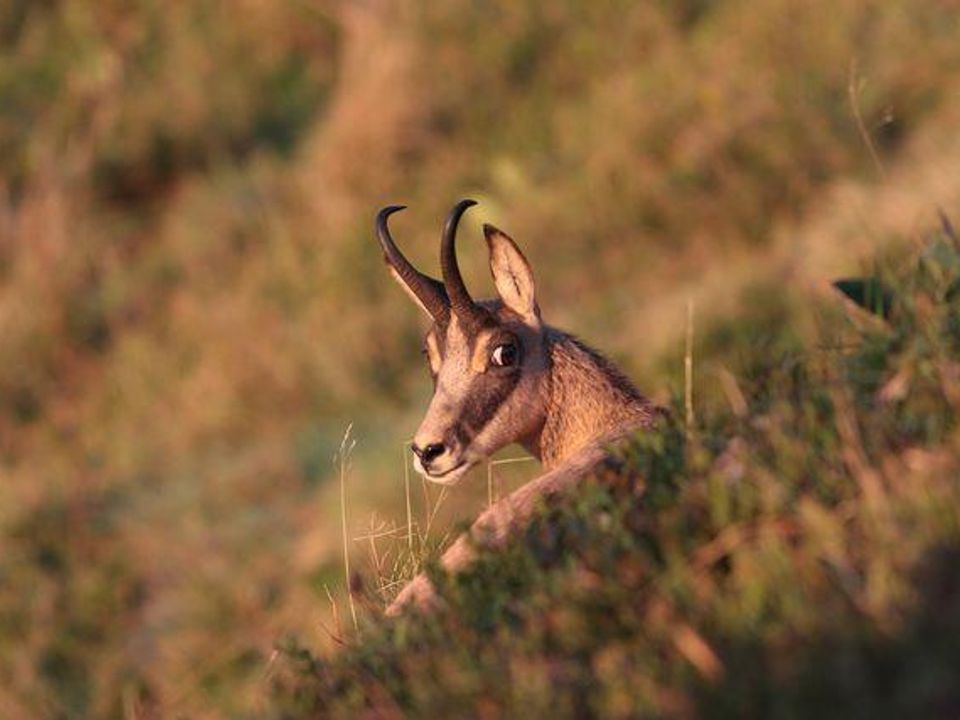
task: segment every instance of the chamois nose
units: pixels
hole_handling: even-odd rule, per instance
[[[411,449],[423,464],[427,464],[444,453],[446,449],[444,443],[431,443],[422,448],[415,443],[411,443]]]

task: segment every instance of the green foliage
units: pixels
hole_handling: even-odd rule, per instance
[[[892,291],[876,278],[852,278],[838,280],[833,283],[836,288],[855,303],[866,310],[883,318],[889,318],[894,306],[894,296]]]
[[[947,216],[941,213],[942,230],[934,236],[920,255],[910,264],[915,272],[906,275],[894,272],[899,286],[908,294],[916,295],[919,289],[917,284],[924,284],[926,295],[933,295],[929,299],[936,302],[953,299],[960,290],[960,242]],[[891,286],[878,277],[838,279],[833,284],[840,292],[866,311],[888,320],[898,305],[897,294]]]
[[[820,332],[847,334],[848,347],[839,352],[820,343],[755,344],[745,366],[772,379],[750,392],[748,413],[737,419],[721,404],[710,404],[696,429],[668,420],[657,434],[640,436],[614,461],[609,462],[574,496],[548,505],[523,537],[503,553],[480,552],[478,564],[455,578],[433,571],[444,609],[427,617],[412,612],[398,620],[369,619],[360,641],[324,658],[298,650],[275,682],[276,714],[285,717],[353,717],[366,713],[448,716],[623,717],[671,715],[750,717],[830,715],[876,717],[933,716],[957,704],[960,610],[960,487],[957,483],[955,357],[957,304],[945,297],[953,278],[935,240],[903,272],[879,278],[904,300],[887,325],[859,327],[840,316]],[[740,331],[730,327],[715,329],[713,338],[735,338]],[[890,389],[906,375],[909,389]]]

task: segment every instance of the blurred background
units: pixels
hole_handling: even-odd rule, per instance
[[[400,201],[411,208],[392,222],[398,242],[424,271],[436,273],[438,229],[449,207],[462,196],[480,200],[461,231],[461,265],[476,295],[492,292],[478,224],[493,221],[515,237],[533,264],[546,321],[574,330],[617,360],[654,397],[666,401],[678,386],[687,301],[695,303],[697,328],[737,309],[742,292],[760,281],[817,291],[838,273],[855,271],[868,249],[932,224],[937,207],[960,208],[960,4],[954,0],[692,0],[420,1],[6,0],[0,6],[0,714],[4,717],[140,717],[152,706],[165,716],[230,717],[259,715],[274,643],[292,632],[314,648],[335,647],[344,591],[339,478],[344,469],[351,553],[362,576],[373,562],[365,538],[405,523],[404,449],[431,392],[420,352],[421,317],[384,270],[371,225],[378,207]],[[487,497],[483,470],[448,498],[451,514],[473,512]],[[438,499],[414,482],[413,512],[421,519]],[[536,472],[532,462],[498,469],[507,483]],[[351,424],[346,462],[333,461]],[[706,368],[697,384],[716,382]]]

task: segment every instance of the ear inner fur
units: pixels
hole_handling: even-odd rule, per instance
[[[490,255],[490,269],[498,292],[505,304],[529,324],[534,325],[539,324],[540,314],[535,295],[535,281],[529,264],[515,243],[508,235],[492,225],[485,224],[483,228]]]

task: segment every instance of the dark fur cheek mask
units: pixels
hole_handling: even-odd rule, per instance
[[[475,436],[481,432],[489,423],[503,404],[510,396],[519,384],[521,373],[518,367],[515,372],[494,374],[488,373],[477,377],[468,389],[467,395],[469,399],[462,412],[461,424]]]

